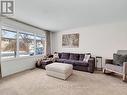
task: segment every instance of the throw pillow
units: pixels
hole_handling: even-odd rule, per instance
[[[113,57],[113,63],[117,65],[122,66],[124,64],[122,63],[127,61],[127,55],[125,55],[115,54],[114,52]]]
[[[59,58],[58,54],[56,52],[53,56],[53,58]]]
[[[90,60],[90,55],[85,54],[84,60],[82,60],[88,63],[89,58]]]
[[[79,54],[79,60],[82,61],[83,61],[83,60],[85,56],[85,54]]]

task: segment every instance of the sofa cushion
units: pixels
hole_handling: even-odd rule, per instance
[[[76,62],[73,60],[65,60],[64,63],[73,64]]]
[[[124,67],[115,65],[109,64],[105,64],[105,67],[110,70],[121,73],[123,73],[123,68]]]
[[[58,53],[59,58],[61,58],[62,53]]]
[[[63,62],[67,59],[56,59],[56,62],[65,63]]]
[[[61,53],[61,59],[69,59],[70,53]]]
[[[89,67],[88,66],[89,64],[83,61],[75,61],[74,65],[83,66]]]
[[[122,63],[127,61],[127,55],[124,55],[116,54],[114,52],[113,57],[113,64],[121,66],[124,64]]]
[[[82,61],[83,61],[83,60],[85,56],[85,54],[79,54],[79,60]]]
[[[72,60],[79,60],[79,54],[70,53],[70,55],[69,59]]]

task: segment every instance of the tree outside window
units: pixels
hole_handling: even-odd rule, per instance
[[[34,35],[33,34],[25,33],[19,33],[19,55],[22,56],[33,56],[34,54]]]

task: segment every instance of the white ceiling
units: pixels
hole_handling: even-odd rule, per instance
[[[36,26],[41,28],[53,31],[62,31],[68,29],[80,27],[84,27],[90,25],[98,24],[102,24],[106,23],[119,21],[123,20],[127,20],[127,0],[15,0],[15,12],[13,16],[12,17],[25,22]]]

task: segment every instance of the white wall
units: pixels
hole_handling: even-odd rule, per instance
[[[53,38],[52,36],[53,44],[52,48],[53,46],[52,52],[56,51],[61,52],[73,52],[80,53],[91,52],[93,56],[102,56],[104,58],[112,58],[113,53],[117,51],[118,50],[127,50],[127,21],[123,22],[120,22],[107,24],[103,24],[90,26],[85,27],[76,29],[69,30],[53,33]],[[80,34],[79,43],[79,48],[63,48],[62,45],[62,34],[70,34],[73,33],[78,33]]]
[[[7,60],[2,60],[1,63],[1,73],[2,77],[3,77],[13,74],[23,71],[29,69],[35,68],[35,64],[37,59],[40,58],[41,58],[41,56],[38,56],[34,57],[27,57],[15,58]]]

